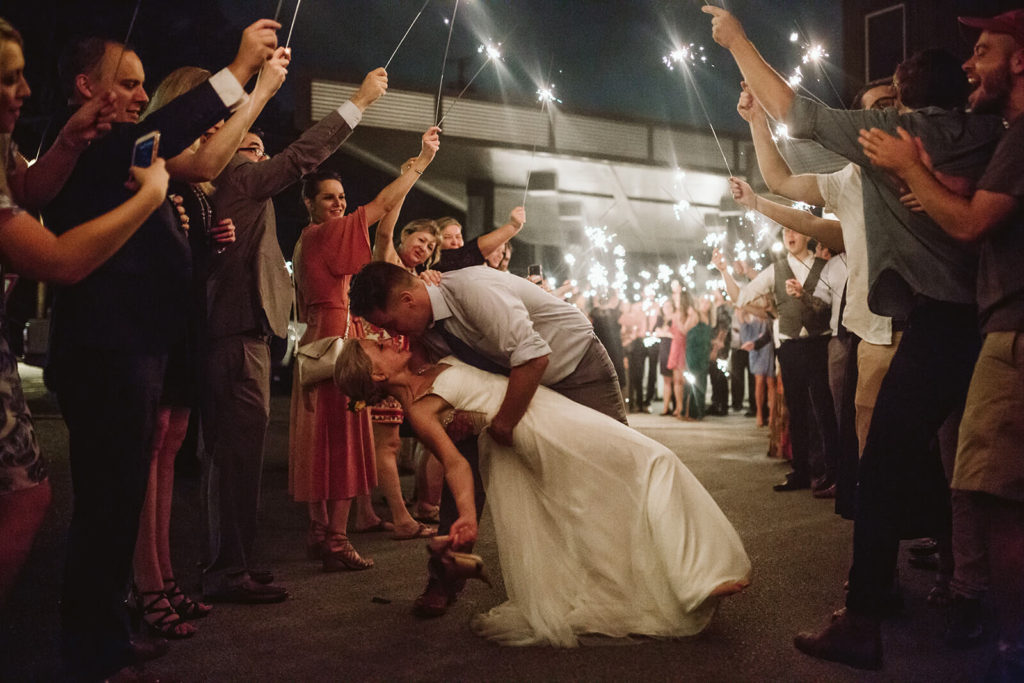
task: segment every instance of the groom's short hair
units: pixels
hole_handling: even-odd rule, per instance
[[[362,268],[352,279],[349,289],[349,306],[351,314],[365,318],[375,312],[385,310],[392,294],[409,289],[414,286],[418,279],[403,268],[387,262],[371,262]]]

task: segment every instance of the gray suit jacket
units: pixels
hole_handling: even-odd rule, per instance
[[[291,282],[276,234],[276,218],[271,198],[316,168],[340,147],[352,131],[347,122],[335,111],[310,128],[298,139],[279,154],[265,161],[254,163],[237,153],[214,182],[216,190],[211,199],[217,218],[232,218],[236,227],[236,241],[221,254],[213,256],[207,286],[208,323],[207,334],[212,338],[264,329],[264,318],[275,336],[285,337],[293,294]]]

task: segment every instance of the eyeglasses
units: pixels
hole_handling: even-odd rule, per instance
[[[258,159],[269,156],[264,149],[258,147],[252,146],[254,147],[245,147],[237,149],[240,152],[249,152],[253,153],[256,157]]]

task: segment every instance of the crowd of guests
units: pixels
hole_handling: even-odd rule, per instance
[[[708,8],[716,41],[732,53],[746,80],[736,108],[749,125],[762,175],[773,193],[824,208],[837,219],[822,218],[760,197],[741,179],[731,179],[735,200],[783,225],[784,255],[759,273],[713,256],[729,294],[693,295],[674,281],[664,300],[621,301],[614,292],[590,302],[569,287],[545,295],[543,278],[512,284],[489,273],[506,270],[526,212],[517,206],[504,225],[466,243],[456,219],[413,219],[394,237],[405,198],[440,150],[440,128],[427,129],[417,151],[371,202],[349,211],[342,178],[318,167],[341,146],[388,85],[383,68],[370,72],[354,95],[272,158],[252,124],[286,79],[291,54],[277,45],[277,22],[262,19],[244,30],[235,60],[216,74],[186,66],[170,74],[148,98],[142,61],[129,46],[93,37],[70,44],[59,64],[69,108],[45,152],[30,167],[10,139],[28,89],[19,32],[0,19],[0,255],[19,274],[57,284],[47,376],[68,427],[74,503],[61,601],[63,673],[72,680],[103,680],[160,651],[160,642],[133,638],[122,604],[126,600],[141,629],[163,638],[189,638],[215,602],[274,603],[289,597],[272,572],[254,565],[263,452],[269,414],[270,338],[285,336],[293,297],[306,328],[300,348],[337,338],[364,340],[375,359],[400,350],[419,360],[424,331],[469,365],[508,377],[504,398],[486,429],[495,444],[507,446],[540,385],[625,424],[628,413],[648,413],[661,394],[664,415],[690,422],[743,410],[770,431],[769,454],[791,459],[792,471],[775,491],[810,490],[854,523],[854,553],[845,606],[822,632],[797,635],[800,651],[864,668],[881,667],[881,622],[901,609],[896,561],[901,538],[933,538],[941,570],[930,601],[948,605],[947,642],[970,646],[989,628],[981,604],[987,591],[995,597],[998,647],[993,673],[1012,681],[1024,668],[1024,474],[1021,470],[1024,289],[1018,265],[1024,249],[1019,202],[1024,101],[1024,11],[961,21],[981,34],[964,68],[942,51],[921,52],[902,63],[891,81],[869,84],[849,110],[833,110],[797,95],[760,56],[734,16],[720,8]],[[327,572],[370,569],[347,531],[385,531],[400,541],[447,534],[460,549],[471,549],[483,500],[472,413],[406,416],[418,375],[406,356],[397,381],[345,378],[351,395],[362,387],[371,405],[349,399],[334,382],[293,379],[289,443],[289,493],[308,508],[307,554]],[[5,418],[0,457],[0,601],[9,592],[51,498],[11,347],[0,337]],[[193,413],[202,424],[203,601],[188,596],[176,580],[169,540],[175,458]],[[770,133],[770,118],[851,161],[832,174],[793,175]],[[293,282],[278,244],[272,197],[299,181],[310,221],[295,248]],[[406,508],[398,473],[404,421],[430,433],[420,459],[415,516]],[[438,617],[459,594],[432,558],[416,614]],[[157,130],[160,138],[152,163],[130,165],[136,140]],[[512,322],[492,324],[494,305],[525,312],[541,336]],[[375,488],[385,498],[392,520],[380,518],[369,498]],[[744,572],[732,569],[726,593],[745,587]],[[741,569],[746,558],[740,545],[731,561]],[[382,385],[402,395],[378,395]]]

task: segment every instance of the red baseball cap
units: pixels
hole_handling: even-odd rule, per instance
[[[1024,47],[1024,9],[1015,9],[990,18],[970,17],[958,17],[958,21],[965,26],[983,31],[987,31],[995,33],[1007,34],[1015,38],[1020,45]]]

